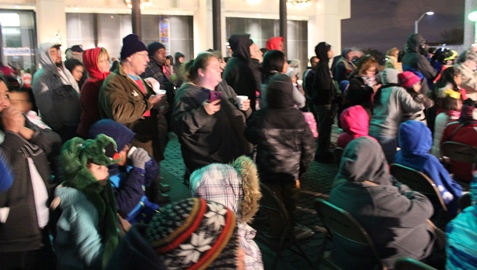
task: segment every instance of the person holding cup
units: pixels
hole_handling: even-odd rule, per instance
[[[242,155],[250,155],[253,149],[251,144],[247,142],[243,135],[245,128],[246,119],[251,116],[250,100],[237,96],[234,91],[221,77],[222,70],[220,61],[221,55],[216,52],[202,52],[195,59],[186,64],[186,78],[188,82],[183,84],[177,92],[172,111],[172,129],[177,135],[181,144],[182,155],[187,168],[186,177],[186,183],[190,174],[195,170],[212,163],[229,163]]]
[[[123,45],[121,51],[121,62],[117,69],[110,74],[104,81],[99,92],[99,99],[100,113],[102,118],[108,118],[125,125],[133,131],[136,135],[131,145],[144,149],[157,161],[163,160],[163,150],[160,143],[160,129],[161,125],[159,109],[162,103],[163,96],[155,94],[151,86],[140,77],[146,69],[149,59],[147,48],[137,35],[131,34],[123,38]]]

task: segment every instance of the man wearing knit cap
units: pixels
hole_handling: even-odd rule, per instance
[[[158,119],[159,127],[159,142],[162,159],[168,139],[168,128],[170,121],[170,108],[169,104],[173,104],[175,95],[173,83],[166,77],[164,72],[167,67],[165,66],[166,60],[166,48],[162,43],[156,42],[152,42],[147,47],[147,49],[150,61],[147,65],[145,72],[140,76],[143,78],[155,78],[159,83],[159,88],[166,91],[167,102],[165,97],[163,98],[161,108]]]
[[[125,125],[136,134],[132,142],[133,145],[144,149],[157,160],[163,159],[159,146],[158,115],[159,113],[157,109],[161,106],[161,96],[156,96],[152,88],[140,76],[145,70],[149,61],[147,49],[143,42],[140,41],[138,36],[134,34],[130,34],[123,39],[123,45],[120,54],[121,59],[119,67],[106,78],[101,87],[99,93],[99,99],[100,113],[102,118],[108,118]]]

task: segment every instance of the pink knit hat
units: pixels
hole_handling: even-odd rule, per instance
[[[416,75],[413,73],[409,71],[406,71],[399,74],[398,75],[399,82],[403,88],[409,89],[413,87],[412,86],[416,84],[416,83],[420,83],[420,78]]]

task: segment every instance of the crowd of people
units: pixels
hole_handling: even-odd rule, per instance
[[[287,60],[283,37],[271,37],[262,49],[246,34],[233,34],[228,38],[232,57],[224,59],[219,51],[203,51],[186,63],[184,54],[167,55],[167,48],[158,41],[145,45],[136,34],[130,34],[123,38],[119,60],[113,61],[106,48],[84,49],[77,44],[66,50],[66,62],[62,57],[60,44],[44,43],[39,46],[41,68],[34,73],[31,82],[28,76],[18,76],[12,71],[0,75],[0,269],[206,269],[264,269],[262,255],[254,239],[256,232],[249,224],[259,208],[260,183],[273,191],[283,203],[297,234],[304,231],[294,218],[300,181],[314,160],[326,165],[333,162],[331,134],[335,118],[342,130],[335,147],[344,148],[329,200],[350,213],[368,232],[386,266],[392,268],[396,259],[403,256],[425,261],[441,269],[445,264],[445,236],[430,220],[439,207],[422,194],[398,182],[389,172],[389,164],[398,163],[422,172],[433,180],[446,205],[452,221],[448,225],[447,265],[451,270],[475,262],[477,256],[471,256],[475,242],[458,240],[469,236],[462,229],[463,219],[475,222],[475,205],[462,210],[458,200],[466,191],[456,180],[471,183],[474,173],[472,164],[452,160],[447,164],[440,150],[441,144],[450,140],[476,147],[474,114],[477,89],[477,54],[474,46],[460,55],[446,48],[431,49],[420,34],[411,34],[402,53],[395,47],[388,51],[385,64],[355,48],[346,48],[335,58],[331,44],[319,42],[300,81],[299,60]],[[165,193],[171,187],[160,183],[160,168],[171,131],[177,135],[185,165],[184,183],[190,187],[191,198],[172,203]],[[345,268],[367,268],[370,260],[358,246],[336,240],[334,246]],[[281,233],[272,225],[267,235],[277,238]],[[269,214],[270,225],[280,219]]]

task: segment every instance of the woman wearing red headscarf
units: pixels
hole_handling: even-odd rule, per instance
[[[89,77],[81,88],[80,96],[81,110],[80,123],[78,127],[77,134],[83,138],[87,138],[90,127],[97,121],[101,119],[98,102],[99,90],[104,80],[109,74],[110,64],[109,60],[110,60],[109,54],[105,48],[95,48],[84,51],[83,56],[83,63],[85,68],[89,75]]]

